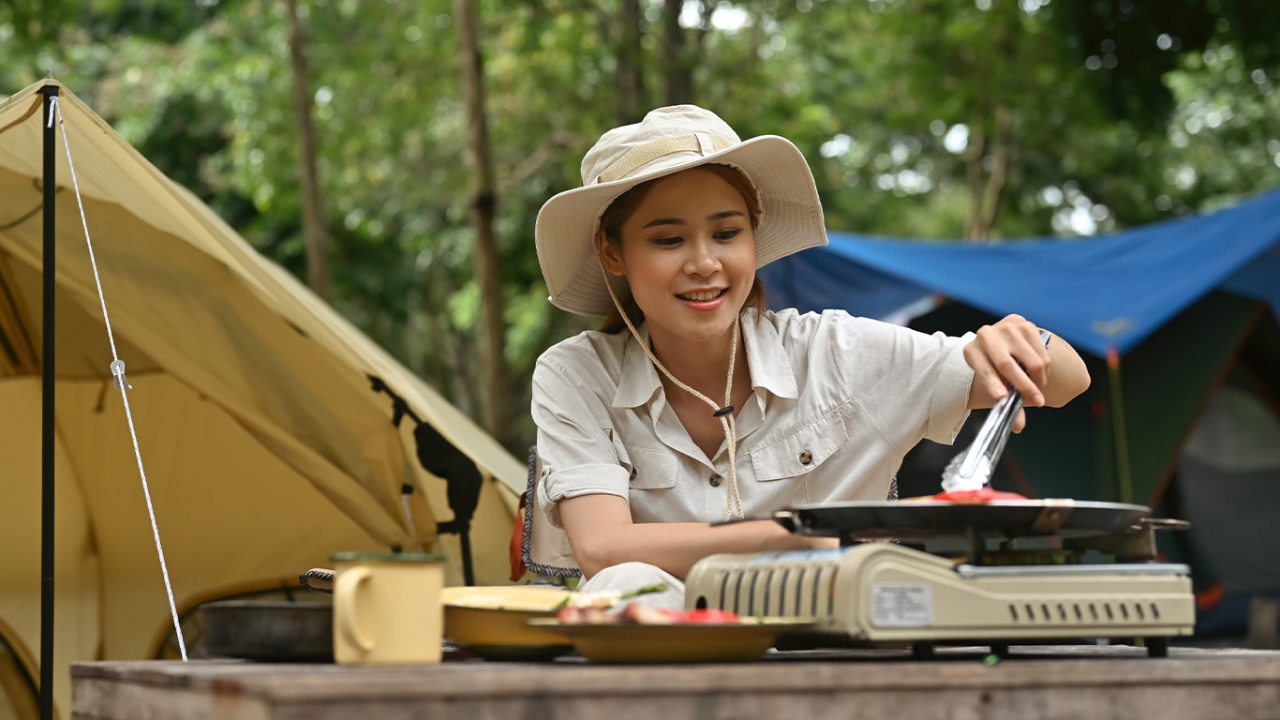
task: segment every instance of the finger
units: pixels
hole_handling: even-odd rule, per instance
[[[1039,338],[1039,330],[1035,325],[1018,316],[1010,316],[1000,323],[1003,332],[1007,353],[1018,367],[1016,369],[1001,356],[995,355],[997,369],[1004,375],[1004,379],[1022,394],[1026,404],[1035,406],[1044,404],[1042,388],[1047,378],[1047,369],[1048,359],[1047,352]]]
[[[1028,366],[1031,376],[1042,389],[1047,384],[1051,360],[1051,356],[1045,343],[1041,336],[1041,328],[1029,322],[1024,327],[1022,337],[1028,345],[1034,357],[1038,358],[1038,367]]]
[[[972,350],[966,354],[970,365],[974,371],[974,377],[973,382],[976,388],[982,388],[993,401],[1005,397],[1008,391],[1006,386],[999,373],[991,362],[985,348],[975,345]]]
[[[1041,406],[1045,403],[1042,389],[1047,383],[1049,368],[1049,359],[1043,346],[1039,341],[1038,330],[1035,339],[1030,339],[1021,331],[1011,342],[1010,351],[1023,374],[1029,379],[1027,384],[1020,384],[1015,376],[1007,378],[1022,394],[1027,405],[1034,406]]]
[[[1015,433],[1020,433],[1026,427],[1026,415],[1025,410],[1019,409],[1018,413],[1013,425],[1012,431]]]
[[[1040,390],[1019,361],[1014,355],[1006,353],[994,361],[995,368],[1005,382],[1022,394],[1024,403],[1032,405],[1042,404],[1043,400]]]

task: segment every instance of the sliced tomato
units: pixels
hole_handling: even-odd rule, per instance
[[[677,622],[686,623],[711,624],[737,623],[741,620],[737,614],[719,609],[696,609],[676,612],[672,616]]]
[[[984,504],[992,501],[1015,500],[1026,500],[1027,498],[1021,494],[994,490],[988,486],[978,490],[964,490],[938,493],[933,496],[933,500],[948,502],[955,504]]]

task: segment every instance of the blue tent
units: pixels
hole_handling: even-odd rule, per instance
[[[842,308],[860,316],[881,317],[924,296],[939,293],[996,316],[1016,312],[1060,334],[1078,348],[1102,357],[1110,346],[1123,355],[1202,296],[1217,288],[1268,301],[1280,313],[1280,193],[1280,189],[1216,213],[1158,223],[1110,235],[1079,239],[1050,238],[985,245],[956,242],[910,242],[831,232],[829,246],[811,249],[778,261],[760,270],[772,306],[811,309]]]

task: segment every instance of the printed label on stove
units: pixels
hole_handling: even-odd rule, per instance
[[[871,602],[872,624],[879,627],[927,627],[933,625],[933,607],[932,586],[928,584],[884,583],[873,583],[871,589]]]

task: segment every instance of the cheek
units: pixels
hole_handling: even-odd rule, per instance
[[[754,273],[756,266],[756,250],[754,241],[744,244],[735,251],[733,261],[736,267]]]
[[[638,300],[648,295],[654,294],[669,284],[671,272],[663,258],[655,255],[641,252],[633,252],[624,256],[624,269],[634,297]]]

